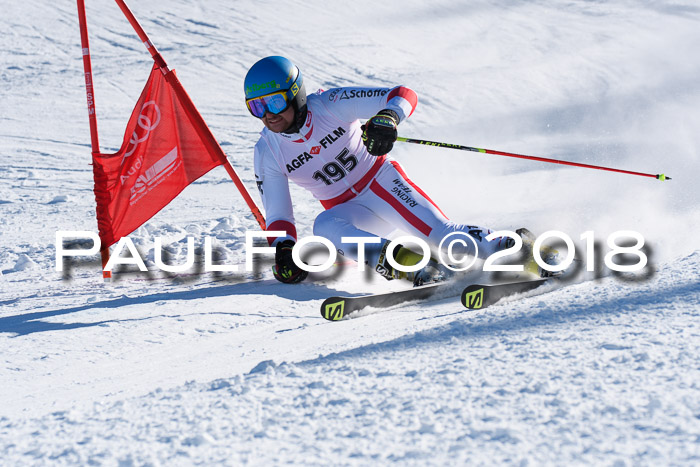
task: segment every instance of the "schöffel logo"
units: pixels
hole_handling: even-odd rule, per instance
[[[350,89],[348,90],[344,90],[341,95],[340,99],[348,99],[359,98],[374,97],[378,97],[386,95],[390,91],[387,89]]]

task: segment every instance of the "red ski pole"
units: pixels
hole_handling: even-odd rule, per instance
[[[399,137],[397,141],[440,147],[476,152],[494,155],[504,156],[537,161],[586,168],[608,171],[632,175],[642,176],[654,178],[663,181],[672,179],[664,174],[654,174],[631,171],[607,167],[571,162],[548,158],[523,155],[493,150],[446,143]]]

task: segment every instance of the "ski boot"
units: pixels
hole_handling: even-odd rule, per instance
[[[538,277],[545,278],[555,277],[562,275],[564,271],[557,271],[555,272],[546,270],[540,267],[534,259],[533,248],[536,237],[527,228],[520,228],[515,231],[521,237],[523,244],[523,249],[525,253],[525,259],[524,270]],[[540,256],[545,263],[551,265],[555,265],[559,264],[559,252],[555,249],[545,246],[540,246]]]
[[[442,271],[440,266],[435,260],[431,258],[426,266],[419,270],[414,272],[408,272],[400,271],[391,266],[386,255],[387,249],[390,241],[387,241],[382,247],[375,271],[387,280],[400,279],[408,280],[413,282],[414,287],[436,282],[440,282],[446,280],[445,275]],[[396,263],[405,266],[412,266],[418,264],[423,258],[422,256],[401,245],[397,245],[394,249],[394,259]]]

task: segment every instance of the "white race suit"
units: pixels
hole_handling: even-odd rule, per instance
[[[392,88],[367,88],[345,87],[309,95],[307,99],[308,112],[304,126],[295,134],[274,133],[265,128],[255,147],[254,159],[256,179],[266,214],[267,230],[285,231],[287,236],[268,239],[271,245],[289,238],[296,240],[297,236],[289,187],[289,179],[309,190],[325,209],[314,221],[313,235],[324,237],[331,241],[342,255],[357,261],[357,249],[350,244],[341,242],[341,237],[381,237],[381,244],[366,247],[366,262],[374,267],[379,256],[379,250],[389,234],[397,229],[408,235],[424,239],[434,252],[443,238],[454,231],[462,232],[473,238],[478,248],[477,257],[484,258],[505,247],[505,238],[501,237],[487,242],[486,237],[491,231],[482,227],[455,223],[449,220],[423,190],[410,180],[398,162],[387,155],[376,157],[369,154],[362,140],[361,119],[369,119],[382,109],[390,109],[397,113],[401,122],[411,115],[417,104],[416,93],[403,85]],[[462,254],[474,255],[474,244],[465,241]]]

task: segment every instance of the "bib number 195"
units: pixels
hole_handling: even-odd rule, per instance
[[[357,166],[357,160],[355,155],[349,153],[349,149],[345,148],[335,157],[336,161],[329,162],[323,166],[322,170],[316,171],[312,176],[314,179],[323,181],[326,185],[330,185],[342,179]]]

